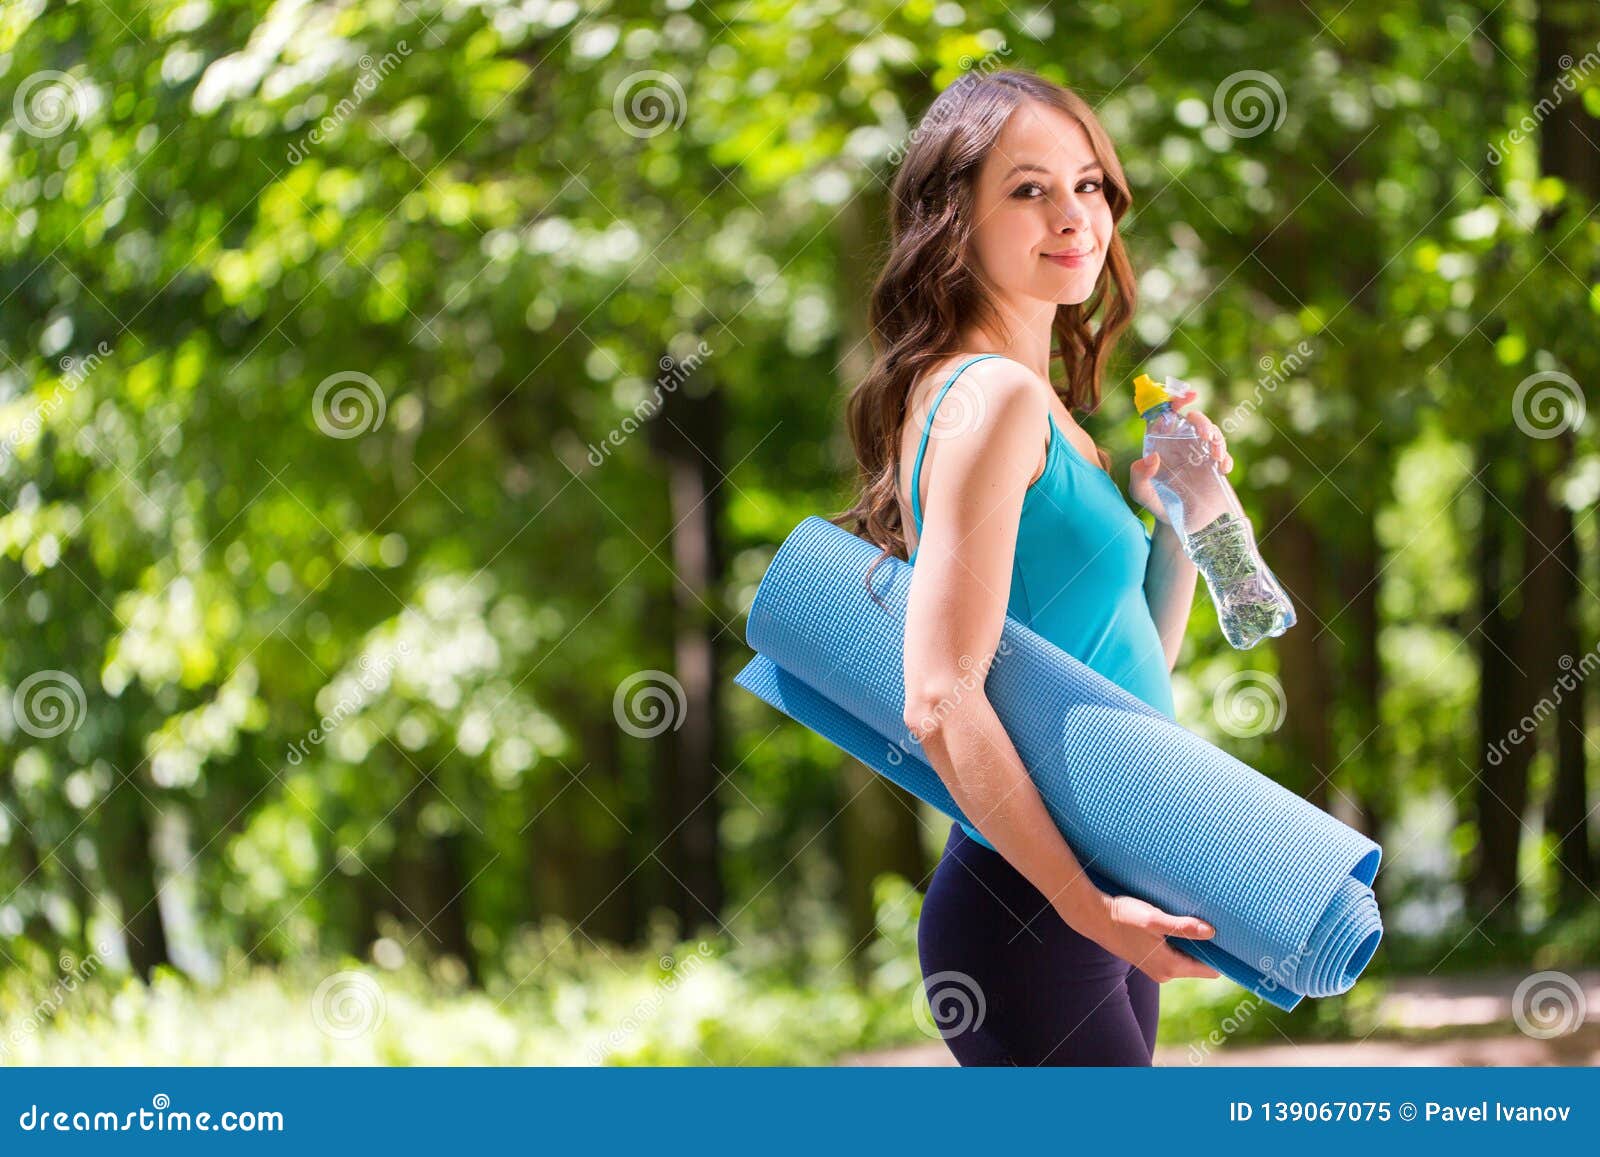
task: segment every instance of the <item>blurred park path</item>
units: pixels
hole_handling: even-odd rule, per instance
[[[1600,970],[1572,974],[1583,990],[1582,1022],[1572,1031],[1544,1039],[1521,1031],[1513,1017],[1512,997],[1526,973],[1484,974],[1467,977],[1423,977],[1395,979],[1378,1006],[1378,1028],[1367,1040],[1294,1042],[1285,1038],[1276,1044],[1250,1044],[1214,1049],[1199,1063],[1226,1066],[1600,1066]],[[838,1063],[849,1066],[954,1066],[954,1059],[941,1042],[846,1056]],[[1186,1046],[1157,1046],[1156,1065],[1178,1068],[1195,1064],[1198,1053]]]

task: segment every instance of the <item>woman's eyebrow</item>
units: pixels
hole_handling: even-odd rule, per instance
[[[1014,164],[1011,170],[1006,174],[1006,178],[1023,171],[1033,171],[1047,173],[1051,170],[1043,166],[1030,162],[1024,162],[1018,164]],[[1098,169],[1102,167],[1097,160],[1091,160],[1083,165],[1078,171],[1080,175],[1091,170]]]

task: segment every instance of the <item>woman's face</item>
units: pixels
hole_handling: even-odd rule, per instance
[[[1081,124],[1061,111],[1028,100],[1013,112],[978,172],[976,195],[977,224],[971,242],[980,273],[1002,296],[1066,304],[1082,303],[1091,295],[1102,268],[1114,228],[1102,170]]]

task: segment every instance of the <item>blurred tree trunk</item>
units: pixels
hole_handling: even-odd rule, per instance
[[[1521,574],[1512,650],[1515,668],[1513,722],[1527,737],[1500,766],[1507,773],[1497,786],[1498,801],[1516,827],[1506,830],[1507,854],[1513,855],[1521,832],[1534,833],[1528,821],[1531,764],[1551,732],[1544,720],[1554,709],[1558,662],[1565,640],[1568,608],[1564,600],[1565,574],[1555,553],[1558,543],[1571,532],[1571,520],[1551,490],[1554,476],[1544,451],[1556,448],[1545,443],[1523,457],[1524,473],[1520,515],[1506,529],[1520,539]],[[1511,892],[1500,915],[1515,915],[1520,898],[1521,880],[1514,873]]]
[[[171,963],[158,896],[159,891],[149,806],[131,776],[143,765],[135,751],[124,751],[123,756],[134,771],[126,776],[118,770],[101,810],[104,834],[103,865],[110,890],[116,898],[131,968],[147,982],[157,966]]]
[[[102,958],[103,942],[91,939],[91,920],[100,901],[88,881],[95,873],[77,852],[78,842],[74,840],[59,848],[55,854],[72,861],[67,887],[73,903],[73,909],[77,917],[76,944],[82,956],[95,955]],[[90,837],[82,835],[82,845],[90,845]]]
[[[1507,614],[1496,609],[1491,620],[1498,633],[1482,636],[1482,695],[1508,694],[1509,710],[1492,726],[1493,704],[1483,702],[1485,743],[1505,746],[1504,758],[1490,763],[1488,748],[1476,791],[1481,848],[1470,888],[1476,904],[1514,925],[1521,891],[1515,866],[1529,793],[1529,769],[1537,748],[1532,732],[1553,707],[1560,654],[1583,649],[1576,636],[1575,585],[1560,552],[1574,530],[1571,514],[1553,490],[1570,462],[1570,439],[1562,436],[1515,448],[1521,470],[1520,513],[1503,521],[1494,510],[1500,544],[1521,563],[1521,578],[1515,586],[1521,609],[1514,641],[1505,637],[1510,625]],[[1562,91],[1557,82],[1600,32],[1593,5],[1543,3],[1535,16],[1537,66],[1526,101],[1536,103]],[[1541,125],[1539,145],[1541,173],[1559,177],[1592,200],[1600,190],[1600,157],[1579,123],[1582,102],[1557,99]],[[1586,843],[1582,858],[1587,858],[1587,825],[1572,813],[1587,795],[1586,763],[1581,750],[1557,735],[1554,790],[1546,816],[1559,808]],[[1540,223],[1540,235],[1548,239],[1558,217],[1547,213]],[[1504,662],[1488,653],[1490,647],[1507,651]],[[1492,491],[1485,502],[1499,507]],[[1520,742],[1502,742],[1515,733]],[[1578,856],[1569,843],[1566,855]]]
[[[705,367],[664,393],[662,408],[648,427],[652,448],[665,464],[669,505],[673,601],[674,675],[683,690],[682,702],[668,704],[673,724],[652,740],[663,757],[670,753],[663,777],[667,834],[662,860],[669,874],[667,887],[680,932],[687,936],[706,923],[719,929],[726,896],[719,855],[721,769],[729,766],[723,755],[719,674],[725,619],[719,603],[725,567],[720,539],[723,486],[726,474],[722,445],[725,419],[722,392],[704,381]]]
[[[1379,555],[1372,519],[1384,503],[1392,452],[1382,428],[1369,433],[1369,425],[1382,420],[1384,402],[1398,390],[1383,324],[1382,277],[1390,258],[1381,232],[1341,188],[1359,194],[1372,181],[1366,150],[1382,150],[1384,139],[1370,131],[1327,126],[1274,160],[1274,182],[1294,211],[1240,241],[1239,252],[1225,261],[1244,265],[1257,293],[1287,315],[1303,311],[1327,291],[1327,278],[1335,276],[1344,299],[1337,316],[1343,335],[1328,331],[1316,334],[1319,364],[1312,377],[1337,381],[1359,423],[1330,425],[1300,452],[1336,470],[1319,505],[1316,493],[1325,483],[1315,480],[1297,494],[1275,492],[1267,497],[1266,522],[1272,541],[1263,551],[1297,610],[1297,625],[1271,643],[1278,655],[1288,716],[1278,734],[1294,769],[1294,786],[1307,800],[1366,832],[1377,829],[1381,809],[1372,790],[1386,755],[1385,736],[1375,730],[1381,693],[1378,641]],[[1348,75],[1372,75],[1390,53],[1387,37],[1369,28],[1323,43]],[[1285,0],[1266,6],[1287,36],[1316,37],[1324,26],[1298,0]],[[1280,439],[1299,441],[1280,429]]]
[[[669,850],[675,827],[681,823],[685,806],[680,802],[679,767],[682,758],[681,745],[663,741],[660,736],[642,741],[623,731],[619,742],[625,751],[642,749],[646,780],[650,785],[652,830],[647,833],[645,851],[653,849],[658,858]],[[679,885],[664,868],[671,860],[663,860],[660,864],[650,863],[636,876],[645,912],[663,907],[671,911],[680,930],[683,922]],[[675,595],[664,589],[651,589],[641,599],[641,615],[646,622],[666,623],[671,621]],[[669,709],[675,712],[677,708],[674,703]]]
[[[47,880],[37,845],[23,818],[24,812],[13,788],[13,779],[9,773],[0,773],[0,811],[5,813],[4,822],[9,829],[8,847],[15,855],[16,885],[3,890],[11,893],[11,901],[22,914],[21,937],[41,946],[53,955],[56,951],[57,941],[37,899],[46,892]],[[91,912],[86,905],[77,914],[82,926],[86,924]]]
[[[1277,487],[1266,495],[1272,567],[1293,604],[1299,609],[1297,624],[1276,640],[1284,699],[1289,706],[1275,743],[1283,749],[1292,778],[1286,785],[1320,808],[1328,809],[1329,775],[1337,760],[1333,758],[1330,709],[1333,693],[1323,636],[1315,624],[1327,611],[1320,583],[1326,567],[1316,530],[1302,515],[1305,506],[1296,507],[1296,496]]]
[[[1478,455],[1484,492],[1475,563],[1479,604],[1475,647],[1479,672],[1478,715],[1480,730],[1479,757],[1473,792],[1477,846],[1467,887],[1471,905],[1479,914],[1502,913],[1501,901],[1515,892],[1521,807],[1513,805],[1525,794],[1529,745],[1509,743],[1522,683],[1513,656],[1512,620],[1507,611],[1509,561],[1506,557],[1509,516],[1494,492],[1511,471],[1506,458],[1509,441],[1500,430],[1491,428],[1480,441]]]
[[[1477,757],[1471,774],[1474,849],[1461,866],[1469,911],[1488,912],[1515,878],[1516,831],[1503,828],[1504,810],[1495,807],[1484,777],[1502,757],[1511,717],[1509,704],[1514,678],[1509,651],[1510,626],[1502,608],[1506,585],[1504,512],[1498,499],[1514,466],[1503,459],[1507,443],[1502,425],[1495,421],[1477,436],[1475,447],[1476,471],[1481,505],[1473,556],[1476,603],[1465,631],[1472,640],[1477,671]],[[1504,123],[1514,81],[1493,67],[1484,70],[1483,123],[1490,127]],[[1476,171],[1486,196],[1499,197],[1501,171],[1486,152]],[[1485,270],[1501,271],[1510,266],[1512,242],[1498,240],[1484,261]],[[1490,13],[1481,29],[1491,43],[1502,43],[1505,22],[1498,13]],[[1485,333],[1491,340],[1497,336],[1495,319],[1488,318]]]
[[[392,894],[384,893],[385,905],[399,908],[392,915],[402,924],[415,929],[416,937],[431,953],[453,956],[463,964],[472,985],[481,983],[481,968],[469,934],[466,889],[472,873],[465,868],[465,836],[458,829],[443,833],[429,832],[423,818],[431,807],[443,808],[460,824],[465,824],[454,806],[432,782],[419,785],[395,812],[396,850],[390,871]]]
[[[1584,739],[1585,681],[1579,677],[1572,692],[1564,694],[1557,713],[1555,752],[1556,768],[1546,816],[1548,828],[1557,842],[1558,905],[1571,910],[1592,898],[1588,884],[1596,877],[1589,843],[1587,754]],[[1568,429],[1547,443],[1554,454],[1535,497],[1540,525],[1547,528],[1549,537],[1540,548],[1554,553],[1541,564],[1552,602],[1535,603],[1551,624],[1550,673],[1552,683],[1563,673],[1552,665],[1565,655],[1568,663],[1584,652],[1579,596],[1581,566],[1572,511],[1553,491],[1553,483],[1567,472],[1572,456],[1572,436]],[[1541,172],[1559,177],[1588,204],[1600,201],[1600,152],[1591,135],[1594,122],[1575,95],[1559,102],[1541,126],[1540,146]],[[1583,57],[1600,39],[1600,17],[1594,4],[1541,4],[1537,21],[1536,95],[1553,92],[1570,63]],[[1548,238],[1559,225],[1556,216],[1548,213],[1541,222],[1541,233]],[[1594,269],[1577,271],[1592,280]]]
[[[1342,630],[1339,623],[1329,624],[1342,640],[1343,676],[1348,679],[1349,740],[1354,746],[1341,759],[1340,778],[1346,786],[1329,785],[1337,794],[1332,811],[1380,844],[1386,815],[1383,771],[1389,757],[1381,721],[1383,685],[1380,652],[1380,552],[1372,517],[1362,517],[1352,525],[1350,537],[1342,547],[1338,577],[1342,610],[1339,620],[1349,622]]]
[[[926,860],[922,846],[918,800],[856,760],[846,760],[840,780],[842,811],[839,836],[846,917],[857,970],[866,967],[863,951],[875,936],[873,881],[880,873],[898,873],[920,889],[925,884]],[[835,221],[838,250],[836,297],[839,303],[841,354],[836,368],[842,398],[869,373],[873,350],[866,322],[877,253],[886,242],[887,202],[885,186],[875,181],[843,207]]]
[[[359,958],[366,958],[374,941],[378,939],[381,931],[378,916],[385,906],[387,895],[384,885],[374,871],[358,858],[359,865],[351,879],[349,890],[352,912],[350,923],[351,952]]]
[[[1333,659],[1337,678],[1349,691],[1331,726],[1351,747],[1335,754],[1338,782],[1330,782],[1333,813],[1380,844],[1398,796],[1392,776],[1389,735],[1381,725],[1384,687],[1380,642],[1383,557],[1376,529],[1377,513],[1391,503],[1394,461],[1403,437],[1400,424],[1391,420],[1390,403],[1410,385],[1401,379],[1404,356],[1385,296],[1391,252],[1381,229],[1371,228],[1369,219],[1343,196],[1332,201],[1338,215],[1330,226],[1339,240],[1338,276],[1348,299],[1347,315],[1358,323],[1355,334],[1336,354],[1345,368],[1345,380],[1359,397],[1362,427],[1350,429],[1348,450],[1337,456],[1340,487],[1359,505],[1358,517],[1341,525],[1336,564],[1340,612],[1328,625],[1341,644]],[[1360,27],[1336,50],[1344,60],[1342,72],[1370,76],[1393,68],[1394,40],[1373,24]],[[1358,192],[1371,187],[1381,167],[1382,134],[1373,142],[1368,135],[1351,137],[1349,150],[1339,157],[1334,179]],[[1312,34],[1321,29],[1314,15],[1306,11]],[[1304,264],[1308,276],[1316,266],[1308,259]]]
[[[556,692],[556,703],[561,717],[578,738],[579,762],[561,768],[550,782],[541,784],[537,798],[529,797],[527,814],[533,817],[526,829],[531,892],[539,915],[555,915],[583,928],[585,934],[620,944],[632,943],[639,937],[639,889],[646,877],[630,867],[630,838],[621,782],[620,732],[608,696],[602,704],[595,696]]]
[[[447,834],[431,839],[428,844],[432,899],[424,916],[429,922],[428,931],[441,950],[459,959],[465,967],[468,981],[473,987],[482,987],[482,973],[477,951],[471,940],[468,906],[468,889],[473,876],[467,865],[468,834],[458,829]]]
[[[1567,528],[1556,555],[1562,569],[1557,577],[1562,587],[1561,604],[1566,611],[1565,635],[1576,644],[1576,650],[1564,652],[1562,664],[1563,691],[1556,718],[1556,772],[1544,823],[1556,841],[1555,852],[1558,867],[1557,908],[1566,913],[1575,913],[1593,899],[1591,890],[1596,882],[1595,861],[1589,841],[1589,815],[1585,726],[1587,699],[1585,672],[1581,668],[1573,674],[1571,665],[1584,653],[1581,641],[1581,616],[1578,594],[1581,560],[1576,535],[1571,531],[1571,511],[1560,507]],[[1566,682],[1575,684],[1568,691]]]

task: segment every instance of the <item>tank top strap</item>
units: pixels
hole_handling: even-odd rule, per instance
[[[962,362],[952,373],[933,401],[924,424],[910,482],[912,512],[916,529],[920,541],[922,516],[919,493],[920,489],[920,471],[936,410],[945,395],[955,383],[960,374],[969,366],[984,359],[1003,356],[993,352],[974,356]]]

